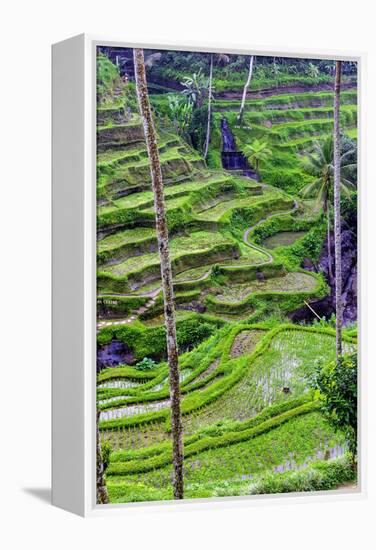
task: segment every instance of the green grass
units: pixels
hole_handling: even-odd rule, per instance
[[[183,236],[172,239],[170,246],[171,255],[172,259],[179,258],[179,256],[185,256],[191,254],[197,254],[203,251],[209,251],[216,246],[232,244],[228,238],[224,237],[219,233],[215,234],[201,231],[192,233],[188,236]],[[158,253],[146,254],[129,258],[120,264],[112,265],[106,267],[106,272],[119,276],[123,276],[147,267],[155,265],[159,265],[160,261]]]
[[[282,331],[273,338],[268,348],[245,369],[245,376],[218,400],[204,410],[192,416],[186,423],[186,429],[191,433],[204,426],[222,419],[242,420],[251,417],[261,411],[265,406],[287,399],[292,396],[297,397],[306,391],[307,385],[307,377],[312,371],[318,358],[328,361],[335,357],[335,340],[333,336],[328,334],[301,331],[297,330],[290,331]],[[289,395],[283,392],[284,386],[290,389]],[[346,349],[349,349],[349,344],[345,344]]]
[[[295,291],[297,292],[314,290],[317,285],[317,280],[307,273],[298,272],[294,273],[288,273],[283,277],[275,277],[261,281],[254,281],[251,283],[245,283],[224,288],[219,294],[216,294],[216,301],[233,302],[241,301],[248,297],[252,292],[265,292],[274,291],[291,292]]]
[[[281,465],[288,467],[287,463],[292,463],[299,467],[307,461],[316,459],[318,451],[343,443],[343,436],[336,434],[317,412],[295,418],[277,428],[250,440],[217,449],[212,449],[186,458],[184,469],[186,489],[186,498],[201,496],[214,496],[213,489],[224,481],[234,482],[243,481],[245,477],[249,479],[257,475]],[[110,496],[120,499],[129,499],[129,491],[133,485],[142,484],[145,490],[144,494],[146,501],[151,488],[151,495],[156,490],[164,490],[169,494],[163,498],[171,498],[171,466],[148,472],[122,477],[110,476],[109,483]]]
[[[98,166],[97,189],[98,196],[102,198],[107,198],[124,189],[148,190],[151,186],[149,163],[147,156],[144,152],[141,155],[139,150],[132,148],[128,153],[119,155],[118,148],[114,153],[108,153],[107,162],[103,162]],[[182,143],[177,146],[161,148],[160,156],[161,166],[165,184],[173,184],[184,178],[193,177],[195,173],[200,176],[206,176],[203,161],[199,154],[187,146],[184,147],[184,153],[182,150]],[[197,171],[198,167],[203,173]]]
[[[268,189],[260,196],[246,196],[219,202],[219,203],[212,207],[195,214],[195,217],[200,220],[215,221],[220,221],[230,210],[250,208],[256,205],[267,204],[268,200],[275,198],[279,198],[281,195],[275,190]]]
[[[358,132],[357,128],[349,128],[351,129],[347,129],[345,133],[351,138],[353,139],[357,139],[358,137]]]
[[[289,246],[293,244],[297,240],[305,236],[308,233],[304,231],[281,231],[272,236],[266,238],[263,242],[263,246],[267,248],[272,249],[282,246]]]
[[[307,120],[288,122],[273,125],[269,135],[272,137],[277,136],[282,140],[303,138],[308,134],[311,136],[320,133],[328,133],[332,130],[333,124],[332,119],[315,119],[313,120]],[[351,119],[348,121],[348,125],[356,123],[356,119]]]
[[[98,242],[97,247],[99,252],[113,249],[125,244],[134,243],[154,238],[156,238],[156,234],[154,228],[140,227],[136,227],[138,228],[129,229],[117,232],[106,237]]]
[[[244,125],[255,123],[258,124],[263,124],[269,127],[284,123],[303,122],[318,119],[318,120],[333,119],[333,108],[332,106],[313,108],[279,109],[261,110],[253,110],[249,105],[245,111],[244,120]],[[357,105],[344,105],[341,109],[341,118],[342,122],[351,121],[356,117],[357,109]],[[226,110],[223,105],[222,113],[228,112],[230,108]]]
[[[202,265],[198,267],[190,269],[188,269],[179,273],[174,277],[174,281],[178,282],[181,281],[188,280],[186,279],[192,280],[201,278],[206,273],[211,270],[211,269],[214,264],[210,264],[206,265]]]
[[[335,342],[333,330],[324,329],[305,329],[282,325],[267,334],[254,348],[243,356],[231,358],[231,351],[237,334],[253,326],[239,325],[233,328],[225,327],[195,351],[183,356],[180,365],[182,369],[193,369],[191,375],[184,382],[182,409],[185,418],[185,430],[189,433],[221,419],[243,420],[252,417],[268,405],[303,395],[307,387],[307,377],[315,365],[314,358],[319,356],[329,360],[335,355]],[[101,422],[101,429],[116,429],[122,427],[130,427],[155,421],[159,422],[166,419],[169,413],[167,407],[155,412],[146,412]],[[162,401],[168,397],[168,388],[155,392],[144,392],[140,394],[138,389],[126,391],[134,396],[122,401],[123,406],[141,403]],[[221,358],[218,367],[208,378],[212,382],[207,388],[205,379],[195,382],[195,378],[209,367],[219,357]],[[345,336],[345,351],[355,346]],[[304,349],[299,348],[299,337],[304,343]],[[112,404],[114,408],[119,406],[120,402]],[[289,394],[284,391],[285,387],[289,387]],[[114,369],[109,369],[111,377]]]
[[[321,108],[325,106],[331,107],[333,103],[333,93],[324,91],[318,92],[306,91],[308,92],[283,94],[275,94],[262,99],[246,100],[246,111],[253,110],[257,111],[264,110],[274,110],[272,109],[284,110],[304,108]],[[217,99],[214,105],[214,109],[218,108],[231,110],[232,109],[236,110],[240,108],[239,100],[231,100]],[[343,90],[341,93],[341,104],[356,104],[357,98],[357,91],[355,90]]]

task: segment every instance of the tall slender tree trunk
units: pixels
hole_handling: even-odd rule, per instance
[[[211,54],[210,63],[209,83],[208,98],[208,110],[207,125],[206,136],[204,152],[204,158],[206,159],[207,157],[210,139],[211,114],[211,110],[212,90],[212,84],[213,62],[213,54]]]
[[[162,288],[163,288],[165,321],[167,336],[167,347],[169,371],[173,449],[173,469],[174,473],[173,490],[175,499],[182,499],[184,491],[183,478],[183,458],[182,423],[180,401],[181,402],[178,357],[178,351],[176,333],[173,288],[172,273],[169,249],[169,243],[163,184],[156,134],[152,117],[147,88],[143,49],[134,49],[134,59],[136,87],[140,113],[142,118],[150,166],[156,219],[156,227],[161,268]]]
[[[342,61],[336,61],[334,92],[334,134],[333,138],[334,144],[334,224],[335,250],[335,289],[336,311],[336,356],[338,360],[342,354],[342,331],[343,317],[342,294],[342,274],[341,251],[341,223],[340,200],[340,121],[339,117],[340,113],[340,99],[341,77]]]
[[[102,456],[99,429],[99,422],[100,412],[101,411],[97,410],[96,436],[96,500],[97,504],[105,504],[109,503],[108,493],[105,481],[105,475]]]
[[[326,207],[327,223],[327,239],[328,259],[328,272],[330,281],[334,280],[333,279],[333,274],[332,257],[331,248],[330,227],[330,209],[328,203]]]
[[[239,123],[241,123],[243,116],[245,105],[247,91],[251,81],[253,69],[253,64],[254,58],[253,54],[250,58],[248,77],[244,87],[243,92],[240,110],[237,119]]]

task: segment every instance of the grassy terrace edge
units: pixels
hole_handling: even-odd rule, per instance
[[[313,333],[325,334],[335,337],[335,330],[327,328],[308,327],[285,324],[270,330],[255,347],[251,355],[244,355],[236,359],[231,359],[231,347],[237,334],[241,331],[264,328],[259,324],[239,324],[232,328],[227,336],[223,337],[218,347],[214,349],[208,360],[215,360],[220,349],[220,361],[217,372],[222,371],[222,377],[207,388],[189,393],[182,400],[182,414],[186,415],[211,403],[240,381],[247,369],[251,368],[255,360],[267,350],[273,338],[281,332],[290,330],[305,331]],[[99,426],[100,430],[110,430],[141,425],[154,422],[166,422],[168,427],[170,420],[170,412],[167,408],[156,412],[144,413],[130,417],[125,417],[116,419],[100,421]],[[169,396],[167,389],[160,392],[155,392],[124,399],[121,405],[156,401]],[[344,334],[344,341],[356,344],[356,339]],[[188,353],[181,362],[182,369],[188,356]],[[184,395],[184,382],[182,386]]]

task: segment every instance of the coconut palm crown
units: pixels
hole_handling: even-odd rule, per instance
[[[302,160],[302,166],[305,172],[315,178],[312,182],[308,183],[301,191],[302,198],[316,197],[318,201],[322,202],[324,211],[327,212],[329,201],[329,197],[332,189],[334,172],[333,157],[334,148],[333,141],[333,137],[329,135],[323,143],[318,142],[314,143],[312,153],[305,156]],[[351,172],[356,166],[352,158],[355,149],[350,149],[341,155],[340,159],[341,175],[341,191],[348,196],[350,192],[355,189],[356,183],[353,179]]]
[[[267,142],[256,139],[252,143],[246,146],[244,151],[245,155],[251,164],[255,166],[256,171],[259,171],[260,162],[264,161],[273,153],[269,147]]]
[[[331,251],[330,227],[330,214],[329,201],[333,186],[334,166],[333,162],[334,146],[333,137],[329,136],[322,143],[318,142],[314,143],[312,153],[305,156],[302,160],[302,164],[303,170],[314,178],[312,182],[308,183],[300,192],[302,198],[315,197],[322,205],[327,218],[327,238],[328,260],[328,267],[329,277],[333,278]],[[353,160],[354,152],[353,148],[340,155],[340,188],[344,195],[348,196],[356,187],[356,183],[353,179],[353,174],[356,164]]]

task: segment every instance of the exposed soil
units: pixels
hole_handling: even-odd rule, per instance
[[[256,345],[261,339],[265,334],[265,332],[261,330],[244,330],[238,334],[234,340],[231,350],[231,357],[234,358],[241,356],[245,354],[251,353]]]
[[[198,381],[203,379],[205,378],[215,370],[219,364],[220,360],[220,358],[217,358],[208,368],[199,375],[197,377],[194,381]]]
[[[262,99],[274,95],[286,94],[288,93],[295,94],[307,92],[329,91],[333,90],[333,83],[321,83],[314,86],[310,85],[279,86],[272,88],[257,90],[248,90],[247,95],[247,99]],[[229,91],[218,92],[216,95],[217,99],[237,99],[241,100],[242,96],[243,90],[239,90],[233,91],[229,90]],[[342,89],[347,89],[356,88],[356,84],[353,82],[343,82],[341,86]]]

